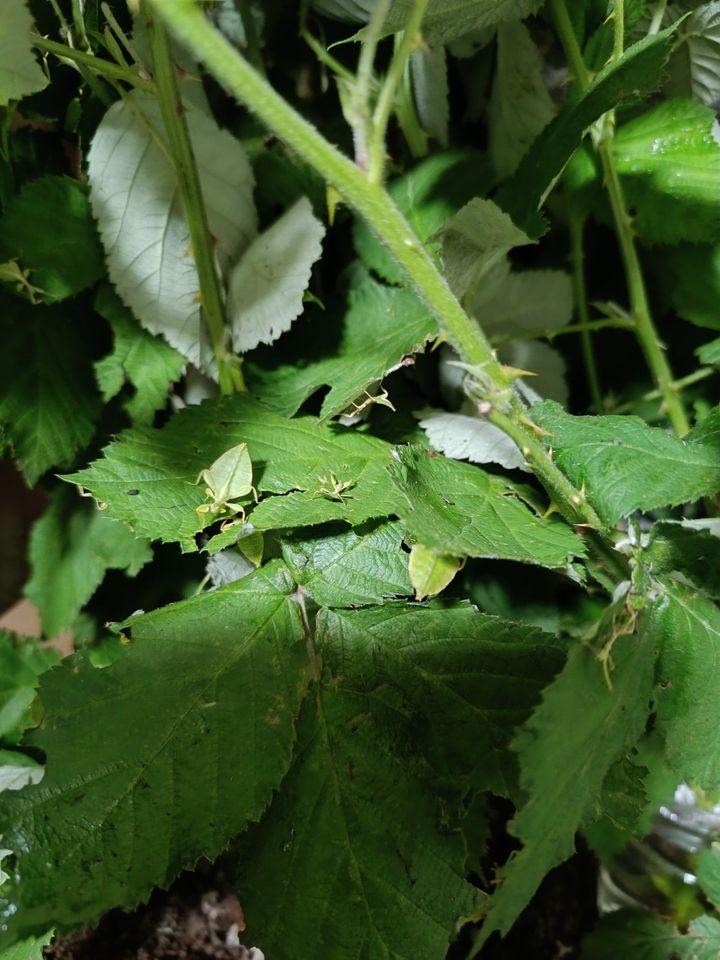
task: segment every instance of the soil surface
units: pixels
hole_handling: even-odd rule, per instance
[[[87,930],[62,938],[56,938],[43,954],[46,960],[209,960],[264,960],[263,952],[242,944],[245,923],[240,902],[233,894],[215,890],[202,892],[194,888],[194,884],[181,882],[169,893],[155,893],[147,905],[130,914],[115,910],[104,918],[95,930]]]

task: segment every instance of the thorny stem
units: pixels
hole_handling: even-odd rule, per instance
[[[606,549],[611,549],[609,531],[582,493],[571,484],[539,439],[518,397],[511,401],[505,413],[497,408],[499,398],[506,398],[511,391],[512,377],[497,360],[489,342],[479,325],[465,313],[431,258],[385,190],[377,184],[368,183],[367,177],[350,159],[341,153],[272,89],[209,23],[193,0],[175,0],[171,5],[158,0],[148,0],[154,9],[221,83],[258,116],[264,124],[325,178],[364,219],[402,267],[411,283],[436,317],[443,335],[458,351],[466,364],[476,371],[490,409],[489,418],[514,439],[527,454],[536,474],[552,498],[557,509],[571,523],[584,525],[604,533],[608,540]]]
[[[571,255],[576,309],[580,322],[581,347],[592,407],[598,414],[603,410],[603,402],[593,348],[588,308],[585,277],[583,236],[584,228],[584,217],[571,212],[569,223],[571,246]]]
[[[151,36],[154,75],[158,98],[171,156],[176,171],[183,207],[188,225],[193,255],[199,276],[201,303],[218,368],[220,393],[229,394],[245,387],[238,378],[239,370],[233,370],[232,359],[227,348],[227,332],[222,292],[213,254],[211,237],[195,159],[176,80],[176,71],[165,26],[159,18],[152,23]]]
[[[398,89],[402,81],[406,65],[413,50],[418,44],[422,22],[429,0],[415,0],[399,43],[396,47],[380,92],[372,120],[369,148],[368,179],[374,183],[382,183],[385,164],[387,126],[394,106]]]
[[[35,35],[32,42],[36,48],[44,52],[53,54],[59,58],[72,61],[95,74],[112,80],[124,82],[143,90],[154,92],[155,88],[154,84],[128,68],[85,52],[43,37]]]
[[[653,322],[632,227],[632,219],[628,211],[612,150],[613,118],[612,113],[605,116],[601,134],[596,146],[611,207],[625,272],[631,311],[635,322],[636,335],[663,401],[663,405],[676,433],[681,436],[688,432],[689,424],[682,402],[674,385],[674,378]],[[583,59],[567,9],[565,0],[549,0],[549,8],[556,25],[557,32],[580,91],[589,87],[591,77]],[[623,2],[616,0],[614,56],[622,55],[623,29]]]

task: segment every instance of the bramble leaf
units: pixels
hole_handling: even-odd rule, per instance
[[[40,675],[49,670],[60,658],[55,651],[43,648],[37,641],[25,638],[17,638],[6,631],[0,629],[0,740],[13,742],[18,739],[28,724],[28,710],[34,700]]]
[[[213,522],[213,515],[198,516],[196,509],[206,501],[202,487],[194,485],[198,475],[231,447],[246,442],[253,468],[253,484],[264,499],[247,514],[256,530],[264,530],[313,525],[339,519],[355,524],[393,513],[394,491],[384,468],[390,461],[390,445],[368,435],[324,424],[311,416],[288,420],[244,394],[210,401],[176,414],[163,429],[139,428],[127,431],[104,449],[104,457],[68,478],[88,488],[96,499],[107,504],[107,515],[129,524],[138,536],[180,543],[184,550],[196,550],[195,534]],[[322,494],[323,479],[331,476],[351,486],[339,497]]]
[[[423,33],[432,43],[446,44],[465,35],[499,23],[521,19],[536,11],[539,5],[538,0],[429,0],[423,23]],[[319,12],[353,22],[367,22],[377,0],[313,0],[313,5]],[[383,36],[404,29],[412,6],[412,0],[394,0],[390,7],[382,29]]]
[[[71,488],[57,488],[50,506],[33,527],[30,543],[31,576],[24,590],[39,610],[45,635],[51,637],[71,626],[81,609],[92,596],[109,569],[125,570],[130,577],[135,576],[153,556],[148,542],[137,538],[125,524],[112,520],[94,504],[82,501]]]
[[[304,537],[294,537],[282,542],[282,555],[294,580],[320,605],[331,607],[357,606],[382,602],[387,598],[411,594],[412,589],[408,577],[408,555],[401,549],[402,529],[398,522],[369,524],[364,527],[330,532],[322,529]]]
[[[720,693],[716,663],[720,640],[720,610],[708,599],[683,585],[665,582],[651,611],[652,630],[660,651],[658,670],[659,684],[657,695],[657,724],[666,741],[667,760],[678,779],[693,783],[708,791],[720,790],[720,752],[714,731],[717,726],[717,704]]]
[[[225,588],[131,619],[127,625],[133,637],[121,659],[100,671],[78,654],[44,678],[40,696],[45,710],[43,724],[28,742],[51,758],[43,782],[14,794],[4,794],[0,812],[0,834],[17,856],[7,869],[12,878],[0,888],[0,901],[12,935],[21,936],[56,925],[61,930],[91,922],[110,907],[129,907],[146,898],[154,884],[165,885],[183,868],[193,865],[199,856],[215,857],[234,835],[259,818],[289,766],[299,705],[306,685],[306,658],[298,609],[289,597],[293,584],[282,568],[270,566]],[[144,712],[138,724],[138,703]]]
[[[50,933],[40,937],[33,937],[22,941],[0,952],[0,960],[42,960],[43,956],[43,947],[50,943],[51,937]]]
[[[164,130],[157,101],[151,96],[135,92],[109,109],[95,132],[88,158],[91,203],[105,250],[110,278],[125,303],[149,332],[161,335],[191,362],[209,373],[214,363],[201,319],[198,278],[174,169],[163,147]],[[206,210],[218,260],[223,269],[238,258],[256,234],[256,215],[252,197],[253,176],[242,145],[205,114],[188,103],[185,114],[196,159]]]
[[[0,21],[0,106],[7,106],[10,100],[17,100],[44,89],[48,82],[46,77],[34,56],[32,46],[32,17],[28,9],[26,0],[4,0],[2,17]]]
[[[597,658],[589,648],[578,643],[571,649],[565,668],[543,693],[543,702],[520,731],[514,744],[521,766],[521,784],[528,798],[511,825],[512,832],[524,843],[523,849],[502,869],[503,880],[493,898],[493,904],[481,932],[484,940],[495,930],[506,933],[534,893],[545,873],[574,853],[575,832],[586,818],[593,816],[603,782],[611,766],[622,757],[643,732],[649,712],[654,674],[654,641],[649,631],[636,636],[618,636],[613,647],[612,689],[609,689]]]
[[[392,181],[388,186],[389,193],[422,242],[430,241],[440,230],[448,218],[475,196],[490,187],[489,165],[481,154],[470,150],[454,150],[433,155],[420,162],[414,168]],[[354,226],[355,249],[365,265],[384,279],[392,283],[401,284],[406,279],[403,271],[363,221],[358,219]]]
[[[631,956],[636,960],[715,960],[720,949],[720,921],[713,917],[703,916],[691,921],[687,932],[682,934],[667,921],[646,911],[621,910],[603,917],[599,926],[583,943],[583,960],[605,960],[609,957]]]
[[[400,494],[395,511],[413,540],[449,555],[508,559],[555,568],[564,568],[573,557],[585,555],[584,544],[568,526],[554,518],[542,519],[530,511],[523,502],[520,488],[505,480],[489,475],[479,468],[433,455],[415,447],[397,448],[389,472]]]
[[[4,301],[0,313],[0,336],[13,348],[0,352],[0,424],[4,425],[16,459],[30,484],[34,484],[48,468],[70,465],[76,453],[90,441],[99,405],[90,374],[90,364],[85,347],[63,307],[32,307],[19,301]]]
[[[678,99],[660,103],[619,128],[613,140],[613,152],[629,207],[635,211],[633,226],[648,243],[709,242],[720,239],[720,144],[717,139],[715,114],[712,109],[691,100]]]
[[[525,25],[519,22],[501,24],[497,31],[497,66],[489,106],[489,151],[495,170],[502,179],[512,175],[533,141],[554,116],[556,112],[544,78],[542,58]]]
[[[248,378],[253,395],[285,415],[292,416],[307,398],[323,386],[329,386],[320,411],[321,419],[331,418],[349,409],[354,401],[363,402],[363,393],[382,381],[383,377],[407,357],[419,352],[427,341],[438,333],[436,321],[417,297],[409,290],[388,287],[377,282],[364,272],[358,270],[350,287],[347,308],[338,316],[339,308],[329,305],[327,321],[315,312],[310,330],[304,329],[302,337],[298,336],[294,362],[267,369],[254,364],[248,364]],[[335,336],[340,338],[333,350],[302,364],[297,363],[298,353],[306,348],[309,331],[314,332],[313,343],[323,342],[317,329],[320,324]]]
[[[485,420],[460,413],[452,413],[441,410],[426,409],[422,412],[419,424],[425,432],[431,447],[451,459],[468,460],[473,463],[497,463],[509,469],[529,470],[521,451],[513,440],[497,427]]]
[[[417,543],[411,547],[408,568],[409,575],[415,594],[415,598],[419,601],[438,595],[450,584],[464,563],[464,559],[441,553],[433,548]]]
[[[239,261],[231,270],[228,283],[228,313],[234,349],[241,354],[263,343],[270,344],[286,331],[303,310],[303,295],[309,283],[313,263],[320,257],[322,250],[321,242],[325,234],[325,228],[313,214],[308,198],[302,198],[270,227],[254,239]]]
[[[667,29],[630,46],[621,58],[613,61],[601,69],[585,92],[565,107],[561,112],[540,134],[522,160],[514,175],[499,192],[496,198],[500,206],[509,213],[514,222],[536,236],[544,232],[543,221],[537,212],[589,127],[601,116],[623,100],[652,90],[659,84],[663,66],[670,52],[672,29]]]
[[[85,186],[67,177],[45,176],[28,182],[8,203],[0,220],[0,258],[18,260],[23,270],[29,270],[32,283],[50,300],[54,301],[73,296],[100,279],[104,271],[102,253]]]
[[[637,510],[648,510],[695,500],[720,490],[720,408],[716,408],[702,423],[681,440],[661,429],[649,427],[641,418],[629,416],[573,416],[566,414],[558,404],[547,401],[532,408],[532,419],[549,434],[543,438],[547,446],[553,449],[556,462],[578,488],[584,487],[590,500],[602,518],[611,524]]]
[[[118,395],[127,379],[134,388],[134,393],[123,404],[133,423],[146,424],[151,422],[155,413],[167,403],[169,386],[180,378],[186,366],[186,359],[162,338],[154,336],[143,329],[109,286],[102,286],[94,303],[96,311],[107,320],[112,329],[114,338],[113,352],[95,363],[95,376],[105,402]]]

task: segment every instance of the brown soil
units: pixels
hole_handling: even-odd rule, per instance
[[[192,890],[176,888],[172,894],[155,894],[148,905],[131,914],[116,910],[107,915],[95,930],[88,930],[55,940],[42,954],[47,960],[209,960],[264,960],[262,952],[242,945],[242,933],[245,927],[241,905],[234,895],[213,891],[201,893]]]

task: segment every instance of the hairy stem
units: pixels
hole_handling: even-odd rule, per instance
[[[530,454],[534,471],[550,495],[560,513],[571,522],[603,530],[604,525],[582,493],[574,488],[545,449],[518,399],[512,400],[506,413],[496,409],[496,404],[507,407],[507,397],[511,387],[511,376],[497,360],[487,338],[478,324],[467,315],[425,249],[387,193],[380,185],[369,183],[364,173],[348,158],[341,153],[274,91],[209,23],[193,0],[176,0],[171,4],[150,0],[152,7],[163,17],[199,60],[203,61],[217,79],[261,119],[263,123],[327,180],[362,217],[403,268],[412,285],[437,318],[442,334],[457,350],[467,365],[477,374],[492,413],[490,417]]]
[[[385,164],[387,127],[395,103],[397,92],[402,80],[406,65],[420,35],[421,25],[429,0],[415,0],[400,41],[396,46],[387,74],[381,88],[376,107],[372,117],[371,136],[369,147],[368,176],[371,182],[382,183]]]
[[[70,60],[94,74],[116,81],[120,81],[150,92],[154,92],[154,84],[150,81],[141,77],[130,69],[88,53],[37,35],[33,37],[33,44],[37,49],[54,55],[61,59]]]
[[[237,380],[238,370],[233,370],[232,360],[227,348],[227,333],[222,292],[213,254],[211,237],[196,164],[177,84],[175,67],[165,25],[157,18],[152,25],[151,33],[153,65],[158,98],[171,156],[176,171],[184,211],[188,225],[193,254],[199,276],[201,303],[218,368],[220,390],[225,395],[243,387]]]
[[[391,5],[391,0],[378,0],[374,7],[361,47],[356,79],[352,87],[353,128],[356,159],[359,166],[364,170],[368,170],[370,145],[372,138],[372,120],[370,103],[371,93],[374,83],[374,66],[377,48],[381,35],[384,22]]]
[[[584,263],[584,248],[583,244],[584,218],[571,213],[569,224],[571,244],[571,254],[576,311],[580,321],[579,326],[580,330],[582,354],[592,407],[599,414],[603,409],[603,402],[593,348],[587,298]]]
[[[663,406],[676,433],[681,436],[689,431],[689,422],[676,387],[672,371],[654,325],[632,227],[632,219],[629,214],[612,150],[613,115],[606,115],[596,147],[603,173],[604,183],[609,198],[625,273],[631,310],[635,324],[636,335],[662,399]],[[588,89],[591,77],[583,59],[567,9],[565,0],[549,0],[550,13],[554,20],[558,35],[580,90]],[[614,56],[622,55],[623,25],[623,4],[616,1]]]

